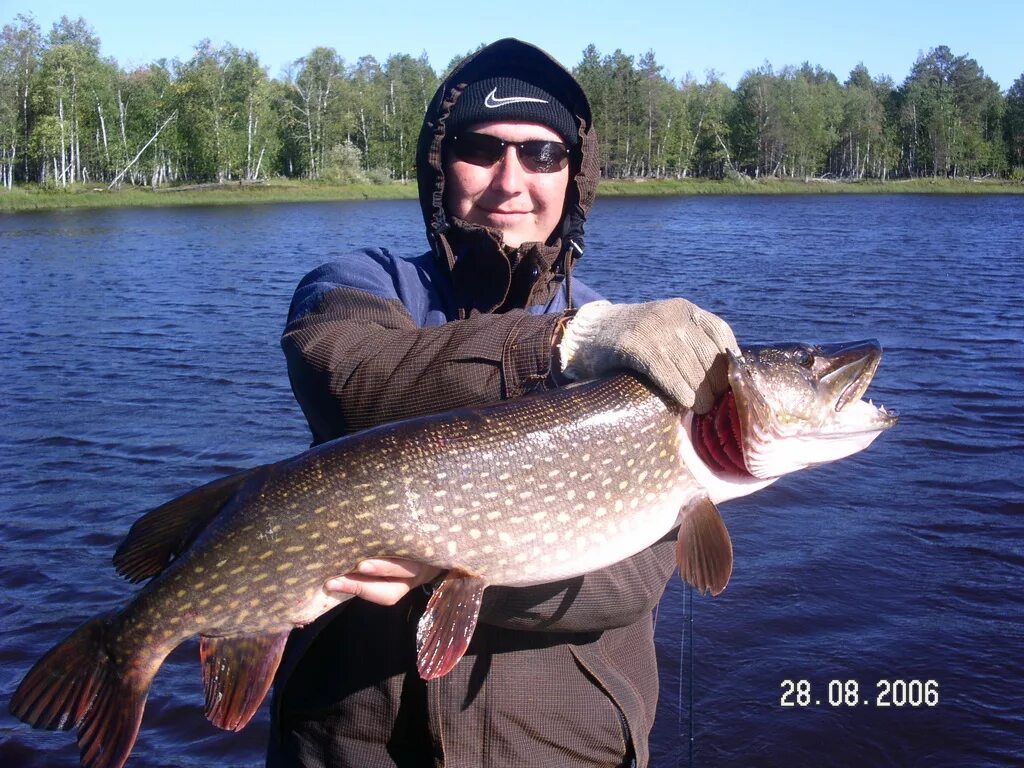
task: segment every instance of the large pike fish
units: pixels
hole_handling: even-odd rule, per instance
[[[36,727],[78,730],[82,766],[123,766],[136,739],[151,681],[168,654],[185,639],[199,633],[207,717],[220,728],[239,730],[250,720],[269,689],[291,628],[309,623],[340,601],[322,588],[328,579],[352,571],[361,560],[388,556],[415,559],[449,570],[420,620],[417,642],[419,674],[428,679],[446,674],[464,654],[475,627],[482,594],[488,585],[524,586],[574,577],[630,557],[678,527],[677,557],[681,575],[701,591],[719,594],[731,576],[733,558],[730,538],[715,504],[762,489],[783,474],[859,452],[896,421],[896,416],[861,399],[882,356],[876,342],[843,345],[751,347],[730,359],[730,389],[706,416],[680,410],[628,373],[516,400],[385,425],[322,445],[293,458],[217,480],[148,513],[135,523],[113,558],[118,571],[133,581],[152,580],[123,607],[88,621],[48,653],[27,674],[11,700],[11,713]]]

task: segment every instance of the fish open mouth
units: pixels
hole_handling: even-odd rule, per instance
[[[815,349],[816,364],[823,366],[818,385],[824,394],[832,394],[834,416],[825,422],[833,428],[822,433],[849,434],[863,431],[874,432],[887,429],[897,422],[898,416],[880,404],[876,406],[871,400],[863,400],[881,361],[883,351],[876,340],[866,340],[849,344],[821,345]]]
[[[741,355],[730,354],[730,384],[736,399],[744,462],[749,472],[756,477],[768,478],[852,454],[866,447],[878,434],[894,425],[899,418],[896,414],[863,398],[880,364],[883,351],[876,340],[866,340],[849,343],[817,345],[795,344],[744,347]]]
[[[853,344],[833,345],[822,345],[815,348],[815,365],[822,365],[824,369],[819,376],[821,385],[826,387],[835,394],[834,411],[841,411],[849,405],[860,400],[867,390],[881,361],[881,348],[874,340],[868,340]]]

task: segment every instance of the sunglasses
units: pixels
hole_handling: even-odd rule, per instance
[[[569,149],[561,142],[545,140],[530,140],[522,142],[508,142],[490,135],[470,132],[454,135],[449,149],[455,158],[474,165],[488,167],[498,162],[505,154],[507,146],[515,146],[519,162],[530,172],[541,173],[554,173],[566,167],[569,157]]]

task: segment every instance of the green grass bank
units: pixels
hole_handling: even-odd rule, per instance
[[[78,208],[129,207],[154,207],[192,205],[218,205],[353,200],[416,199],[416,184],[336,184],[291,180],[273,180],[263,183],[249,184],[194,185],[156,189],[128,186],[112,192],[95,185],[76,185],[65,190],[34,186],[19,186],[11,190],[0,190],[0,212]],[[666,196],[768,194],[899,194],[1024,194],[1024,183],[1010,181],[922,178],[909,180],[877,181],[841,181],[766,179],[760,180],[658,179],[611,180],[601,182],[598,193],[603,196]]]

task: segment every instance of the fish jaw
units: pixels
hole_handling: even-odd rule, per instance
[[[741,474],[734,472],[723,472],[711,467],[700,457],[695,448],[695,414],[689,411],[684,414],[680,426],[682,434],[679,444],[682,461],[692,476],[695,483],[701,488],[712,503],[716,504],[749,495],[770,485],[777,480],[778,476],[762,478],[749,474]]]
[[[875,340],[845,344],[821,345],[793,344],[768,347],[748,347],[739,355],[730,354],[729,382],[737,403],[743,458],[747,471],[756,478],[768,479],[849,456],[867,448],[880,434],[896,424],[899,416],[862,398],[881,360],[881,348]]]

